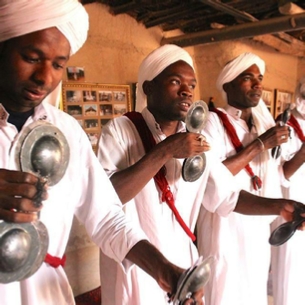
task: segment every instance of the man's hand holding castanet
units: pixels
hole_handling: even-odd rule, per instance
[[[18,171],[13,171],[4,169],[0,169],[0,219],[9,222],[22,223],[35,221],[38,217],[38,213],[42,206],[41,202],[47,198],[47,194],[45,180],[32,174]]]

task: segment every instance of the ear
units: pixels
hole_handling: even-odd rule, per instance
[[[142,86],[144,92],[148,97],[152,92],[152,82],[150,81],[144,81],[143,85]]]

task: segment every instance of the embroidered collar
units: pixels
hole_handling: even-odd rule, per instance
[[[237,120],[241,119],[242,112],[241,110],[234,107],[228,104],[224,107],[224,108],[227,113],[235,119]]]
[[[142,115],[144,118],[150,130],[153,134],[154,135],[156,135],[162,138],[165,137],[164,133],[163,133],[159,124],[155,119],[152,113],[145,107],[142,111]],[[177,133],[180,132],[186,132],[186,128],[185,123],[181,121],[178,126]]]
[[[41,105],[36,106],[34,110],[34,114],[32,116],[33,121],[40,120],[47,120],[47,116],[46,105],[44,105],[44,103],[39,104]],[[8,118],[9,114],[6,110],[4,106],[0,102],[0,123],[2,124],[6,123]]]

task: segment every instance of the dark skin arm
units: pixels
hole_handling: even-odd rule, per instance
[[[160,287],[165,291],[172,295],[176,292],[178,281],[180,277],[185,270],[176,266],[171,263],[151,244],[147,241],[144,240],[137,243],[129,252],[126,257],[128,259],[137,265],[156,280]],[[196,300],[196,305],[203,305],[202,298],[204,293],[203,288],[192,295],[192,298]],[[183,304],[188,305],[193,304],[193,300],[188,300]]]
[[[137,162],[133,165],[112,175],[110,179],[122,203],[124,204],[136,196],[170,158],[186,158],[200,154],[210,149],[209,144],[204,140],[201,147],[201,141],[198,139],[199,135],[195,133],[178,133],[167,137],[164,141],[157,144],[150,152],[146,154]]]
[[[36,206],[36,196],[38,192],[37,184],[40,179],[34,175],[18,171],[13,171],[4,169],[0,169],[0,219],[10,222],[22,223],[35,221],[38,217],[38,213],[41,208]],[[45,200],[47,198],[46,185],[41,195],[41,200]]]
[[[137,265],[156,280],[159,285],[164,291],[171,292],[175,292],[177,287],[177,283],[180,276],[183,273],[184,269],[178,267],[169,262],[152,244],[144,240],[137,243],[129,252],[125,257]]]
[[[265,150],[270,149],[279,145],[283,143],[287,142],[289,134],[288,126],[280,126],[278,125],[271,128],[264,133],[259,136],[259,139],[263,142],[263,146],[260,141],[256,139],[239,152],[234,155],[229,157],[222,162],[230,171],[234,175],[238,174],[249,162],[253,160],[254,157]]]
[[[239,195],[238,201],[234,211],[246,215],[281,215],[285,220],[289,221],[293,220],[293,213],[295,204],[299,205],[300,203],[292,200],[284,199],[274,199],[261,197],[242,190]]]

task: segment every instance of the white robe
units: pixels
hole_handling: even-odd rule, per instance
[[[140,230],[135,228],[127,222],[122,211],[120,202],[108,178],[94,154],[88,138],[81,128],[77,121],[67,114],[46,103],[36,107],[34,115],[28,119],[24,127],[37,120],[44,120],[57,126],[64,134],[70,146],[70,161],[66,173],[59,183],[49,188],[49,198],[43,202],[43,207],[39,217],[47,228],[50,240],[47,252],[53,256],[62,257],[65,251],[74,214],[84,224],[93,241],[102,248],[105,253],[117,261],[122,261],[133,245],[141,239],[146,239],[145,234]],[[74,297],[64,270],[61,266],[55,269],[44,262],[37,272],[29,278],[20,282],[15,282],[7,284],[0,284],[0,305],[39,305],[46,304],[50,305],[69,304],[74,304]],[[0,167],[12,170],[17,169],[15,158],[16,143],[20,135],[15,126],[7,122],[7,113],[0,103],[0,156]]]
[[[151,242],[172,262],[183,268],[188,268],[198,259],[198,253],[196,247],[177,222],[172,212],[165,202],[161,202],[160,195],[152,178],[134,199],[124,205],[126,216],[135,222],[139,223]],[[221,177],[225,178],[226,183],[221,185],[221,190],[215,192],[215,202],[222,202],[223,198],[232,195],[226,202],[226,209],[231,210],[235,208],[238,193],[231,193],[233,178],[230,172],[219,162],[210,161],[212,157],[210,153],[206,153],[207,159],[207,166],[203,175],[196,182],[185,182],[181,176],[181,170],[183,159],[171,159],[166,164],[166,177],[174,196],[177,209],[188,227],[193,231],[196,223],[207,181],[215,187],[214,181]],[[159,287],[156,282],[135,265],[129,273],[123,273],[116,263],[101,253],[101,269],[102,305],[155,305],[168,304],[166,295]],[[115,172],[127,168],[136,162],[145,154],[142,142],[133,123],[126,117],[121,117],[113,120],[103,127],[99,147],[98,156],[106,172],[110,175]],[[157,143],[164,140],[166,136],[162,133],[150,112],[145,108],[142,113]],[[181,123],[179,132],[185,132],[185,123]],[[213,169],[209,177],[212,165]]]
[[[276,247],[272,247],[272,267],[273,287],[274,305],[300,305],[305,304],[304,297],[304,290],[305,286],[303,278],[305,273],[305,264],[304,260],[305,256],[305,232],[297,231],[295,233],[287,242],[280,246]],[[283,194],[285,198],[294,200],[305,203],[304,183],[305,179],[305,165],[303,164],[294,174],[289,180],[288,184],[283,181]],[[286,144],[282,145],[283,151],[283,161],[290,160],[301,147],[302,143],[292,128],[291,129],[291,138]],[[300,125],[304,134],[305,130],[305,121],[295,110],[293,113]],[[273,224],[273,229],[275,228],[285,221],[279,217]]]
[[[248,216],[233,212],[227,216],[219,207],[215,206],[211,192],[208,187],[203,205],[200,211],[198,223],[198,246],[199,252],[204,258],[213,254],[217,259],[212,269],[212,277],[205,289],[205,297],[206,305],[267,305],[267,284],[270,261],[270,247],[268,240],[270,233],[270,224],[275,216]],[[240,188],[255,194],[270,197],[280,197],[280,186],[276,163],[267,155],[259,154],[250,164],[253,172],[263,180],[263,188],[260,192],[254,190],[248,173],[243,168],[235,177],[236,183]],[[204,132],[211,139],[212,153],[222,161],[228,157],[237,153],[216,113],[210,113]],[[235,128],[239,139],[244,146],[251,142],[258,136],[257,128],[252,128],[250,133],[245,121],[239,118],[241,111],[228,105],[224,111]],[[268,127],[260,124],[260,131]],[[267,157],[268,164],[264,163]]]

